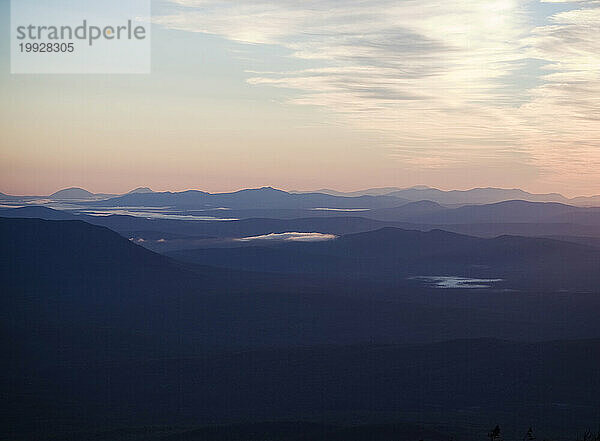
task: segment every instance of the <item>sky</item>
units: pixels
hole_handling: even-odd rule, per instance
[[[0,0],[0,193],[46,195],[64,187],[79,186],[95,192],[124,192],[139,186],[175,191],[193,188],[215,192],[267,185],[290,190],[329,188],[352,190],[369,187],[427,185],[445,189],[496,186],[581,196],[600,193],[600,1],[426,0],[265,0],[261,1],[157,0],[152,3],[152,73],[148,75],[10,75],[9,0]]]

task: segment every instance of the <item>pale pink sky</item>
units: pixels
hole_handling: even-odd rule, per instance
[[[600,194],[600,55],[600,5],[596,2],[481,0],[399,2],[390,0],[297,2],[285,0],[237,3],[212,0],[168,0],[154,7],[152,75],[10,75],[8,43],[0,44],[0,132],[0,192],[12,194],[48,194],[65,187],[80,186],[94,192],[124,192],[143,185],[158,190],[200,189],[210,191],[226,191],[267,185],[285,189],[332,188],[349,191],[366,187],[428,185],[445,189],[493,186],[577,195]]]

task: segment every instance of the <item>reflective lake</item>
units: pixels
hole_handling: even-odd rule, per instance
[[[437,288],[448,289],[457,288],[466,289],[479,289],[492,288],[495,283],[503,281],[503,279],[490,279],[470,278],[454,276],[418,276],[416,277],[411,277],[411,279],[422,281],[429,285]]]

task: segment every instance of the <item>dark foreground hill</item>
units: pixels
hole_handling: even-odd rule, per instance
[[[71,439],[103,439],[89,433],[112,431],[107,439],[160,439],[155,431],[148,437],[135,431],[150,426],[172,439],[206,440],[206,426],[217,423],[274,421],[316,421],[339,433],[322,439],[388,439],[408,433],[416,425],[426,424],[425,439],[440,439],[437,434],[462,435],[461,439],[479,439],[491,425],[504,421],[517,433],[534,423],[553,433],[563,427],[587,428],[598,417],[600,347],[597,339],[545,343],[504,341],[493,337],[528,340],[570,335],[594,335],[593,323],[564,311],[571,321],[547,323],[534,314],[523,317],[502,310],[419,304],[405,301],[402,288],[395,291],[397,300],[379,298],[373,285],[337,283],[334,278],[255,273],[204,266],[185,265],[146,250],[107,229],[76,221],[45,221],[37,219],[0,219],[2,296],[1,301],[1,330],[0,392],[6,405],[0,421],[0,439],[20,440],[67,439],[61,432],[88,433]],[[273,427],[264,425],[254,439],[271,439]],[[365,255],[388,253],[389,244],[379,243]],[[294,439],[316,439],[305,426]],[[347,428],[354,424],[384,424],[379,428]],[[231,426],[211,439],[225,439],[235,428]],[[363,246],[370,242],[361,236],[348,239]],[[388,423],[413,422],[391,430]],[[384,436],[367,438],[365,434],[378,431]]]
[[[45,431],[52,433],[58,430],[106,427],[163,427],[205,425],[211,422],[298,420],[325,422],[390,421],[418,420],[432,427],[445,427],[445,438],[482,439],[495,422],[502,422],[508,439],[520,439],[529,426],[534,426],[539,436],[549,437],[592,426],[600,415],[598,396],[600,389],[600,342],[596,340],[526,344],[483,339],[454,341],[428,345],[384,345],[332,346],[200,354],[194,357],[176,358],[132,359],[101,363],[80,362],[15,373],[5,392],[12,406],[4,415],[13,431]],[[300,439],[391,440],[399,438],[382,436],[366,437],[365,429],[348,430],[344,437],[315,436],[314,426],[310,437],[298,438],[285,436],[271,438],[264,435],[274,428],[268,426],[254,429],[255,437],[227,437],[235,428],[219,429],[221,437],[208,435],[216,430],[199,429],[163,438],[176,440],[247,439]],[[409,427],[400,425],[393,434],[406,436],[398,439],[442,439],[433,431],[421,433],[427,438],[408,436]],[[311,433],[306,427],[295,427],[293,434]]]
[[[596,336],[597,321],[590,318],[600,303],[597,294],[577,292],[577,286],[589,287],[598,275],[598,249],[550,240],[518,238],[481,239],[441,232],[423,233],[392,229],[351,235],[329,242],[218,250],[199,250],[188,255],[192,261],[201,258],[202,265],[180,263],[147,250],[109,230],[79,221],[45,221],[37,219],[0,219],[3,295],[1,299],[3,325],[31,336],[33,344],[53,336],[60,326],[62,335],[72,336],[73,344],[60,353],[47,354],[48,360],[60,355],[64,359],[85,349],[87,339],[97,338],[116,343],[107,346],[106,358],[129,351],[155,350],[186,351],[191,346],[215,347],[314,344],[345,344],[368,341],[425,342],[455,338],[493,336],[505,338],[576,338]],[[452,275],[510,277],[511,283],[544,285],[529,274],[543,274],[558,282],[552,287],[556,294],[536,290],[438,295],[421,280],[412,280],[406,268],[420,271],[412,275]],[[159,334],[161,345],[154,342],[146,346],[137,344]],[[573,280],[570,292],[555,289]],[[456,272],[467,267],[469,273]]]
[[[0,219],[3,295],[1,299],[3,325],[32,345],[44,355],[39,357],[46,362],[68,360],[88,351],[87,343],[94,339],[107,343],[103,351],[89,350],[93,356],[109,358],[129,352],[186,351],[192,346],[213,347],[236,347],[330,343],[349,343],[375,340],[392,341],[429,341],[473,335],[489,335],[490,324],[509,333],[502,336],[509,337],[530,328],[533,324],[515,322],[493,313],[474,314],[463,308],[436,307],[383,299],[361,297],[349,298],[345,291],[356,291],[356,286],[337,285],[334,280],[247,272],[210,267],[185,265],[147,250],[105,228],[90,225],[80,221],[45,221],[37,219]],[[63,350],[53,353],[44,343],[57,337],[57,333],[71,342]]]
[[[221,425],[214,425],[196,428],[192,427],[159,427],[125,428],[92,432],[78,432],[66,434],[52,438],[51,441],[80,441],[87,436],[93,436],[93,441],[112,441],[123,439],[132,440],[177,441],[262,441],[266,440],[291,441],[383,441],[402,439],[426,439],[432,441],[448,441],[452,436],[432,429],[409,423],[377,424],[327,424],[308,422],[262,422]]]

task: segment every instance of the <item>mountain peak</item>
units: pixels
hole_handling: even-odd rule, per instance
[[[260,193],[267,194],[265,193],[281,194],[286,193],[288,192],[269,186],[264,186],[259,188],[255,188],[243,189],[236,192],[234,193],[240,193],[244,192],[249,193]]]
[[[50,195],[49,197],[55,199],[84,199],[94,197],[94,194],[82,188],[76,187],[72,187],[70,188],[62,189]]]
[[[140,194],[153,193],[153,191],[148,187],[138,187],[128,192],[127,194]]]
[[[283,190],[280,190],[270,186],[263,186],[258,189],[259,191],[270,192],[283,192]]]

